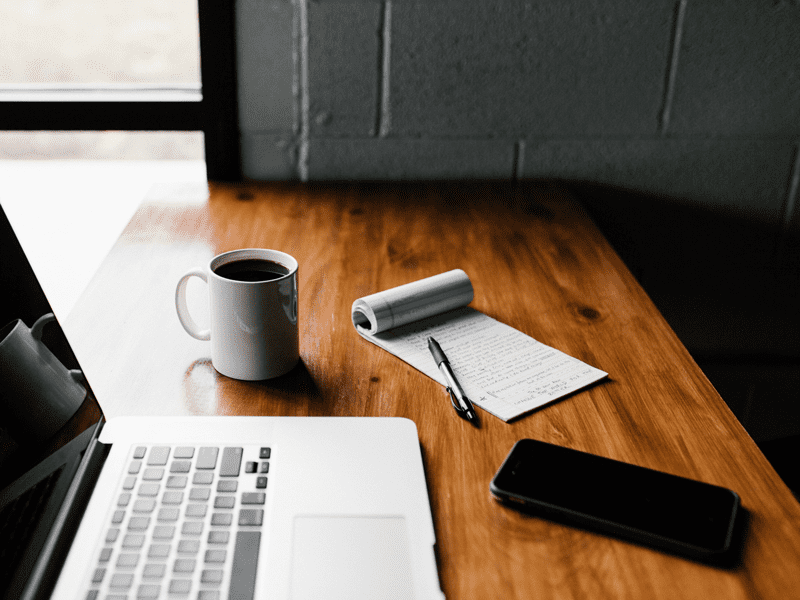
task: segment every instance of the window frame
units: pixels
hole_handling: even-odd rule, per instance
[[[203,131],[207,176],[209,180],[237,181],[242,179],[237,96],[235,16],[232,2],[224,0],[198,0],[201,72],[200,86],[141,85],[135,84],[115,86],[107,85],[0,85],[0,130],[17,131]]]

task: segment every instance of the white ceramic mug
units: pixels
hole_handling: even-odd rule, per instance
[[[80,370],[68,370],[41,340],[44,326],[56,319],[51,312],[40,317],[30,329],[19,319],[10,322],[0,329],[0,415],[9,435],[22,445],[46,441],[69,420],[81,405],[86,396],[86,389],[82,386],[83,376]]]
[[[298,263],[292,256],[279,251],[263,249],[242,249],[223,253],[211,259],[206,268],[196,268],[187,272],[177,283],[175,302],[179,321],[190,335],[201,340],[210,340],[212,364],[219,373],[239,380],[260,380],[280,376],[291,370],[299,361],[299,341],[297,311],[297,277]],[[198,277],[207,283],[209,292],[210,314],[210,329],[201,329],[189,314],[186,301],[186,287],[190,277]],[[272,270],[274,278],[256,281],[237,280],[234,271],[262,261],[270,263],[265,270]]]

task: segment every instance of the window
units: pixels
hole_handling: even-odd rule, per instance
[[[115,0],[0,0],[0,131],[203,131],[208,179],[235,180],[241,176],[236,103],[235,50],[233,3],[225,0]],[[195,2],[198,18],[193,31],[191,26],[170,30],[170,11],[191,9]],[[192,64],[186,53],[197,52],[199,32],[199,54],[191,67],[171,71],[165,67],[169,53],[181,55],[180,65]]]

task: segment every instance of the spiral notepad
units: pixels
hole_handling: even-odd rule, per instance
[[[352,320],[357,332],[368,340],[398,357],[441,384],[446,385],[427,347],[427,337],[434,337],[441,345],[466,393],[475,404],[504,421],[508,421],[583,388],[607,376],[604,372],[537,341],[524,333],[469,307],[475,293],[467,273],[457,269],[358,299],[352,305]]]

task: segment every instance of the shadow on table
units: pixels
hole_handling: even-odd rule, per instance
[[[301,360],[289,373],[273,379],[254,381],[244,381],[231,378],[221,374],[215,370],[210,358],[203,358],[193,362],[185,372],[183,386],[185,407],[194,415],[268,415],[305,416],[311,414],[322,414],[323,396],[306,365]]]
[[[739,508],[734,525],[730,548],[726,552],[716,556],[703,558],[673,550],[669,550],[659,546],[617,535],[610,532],[591,529],[578,524],[564,517],[551,514],[546,515],[530,507],[514,503],[510,504],[498,501],[498,505],[521,513],[533,519],[544,519],[558,523],[574,529],[588,532],[594,535],[600,535],[612,537],[621,541],[645,547],[683,559],[717,568],[734,571],[743,566],[743,553],[751,518],[749,512],[743,507]]]

